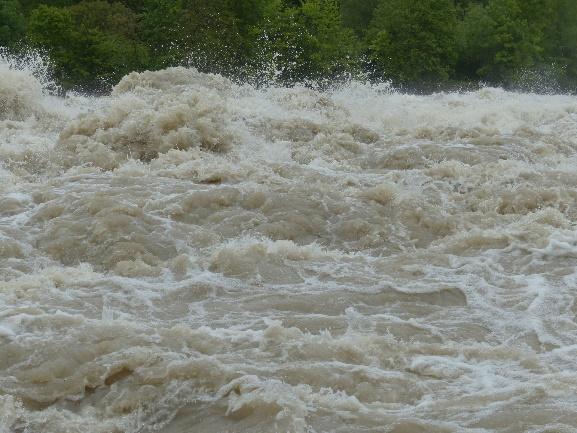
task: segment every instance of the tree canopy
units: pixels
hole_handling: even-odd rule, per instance
[[[573,90],[577,81],[577,3],[573,0],[177,0],[1,0],[0,5],[0,45],[14,51],[32,46],[49,52],[57,77],[65,88],[105,89],[129,71],[186,65],[244,80],[276,81],[282,84],[305,82],[329,82],[346,76],[390,81],[407,86],[421,86],[483,81],[500,85],[522,85],[527,76],[552,77],[567,89]]]

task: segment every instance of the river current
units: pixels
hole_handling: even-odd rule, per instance
[[[106,97],[51,96],[30,71],[0,63],[0,433],[241,433],[450,433],[577,433],[577,97],[515,93],[496,88],[421,96],[399,93],[388,87],[353,83],[327,91],[280,87],[256,88],[184,68],[129,74]]]

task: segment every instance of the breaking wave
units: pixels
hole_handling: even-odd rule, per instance
[[[514,93],[495,88],[420,96],[399,93],[388,87],[355,83],[322,92],[305,88],[256,88],[184,68],[128,74],[107,97],[53,96],[31,72],[2,61],[0,69],[0,432],[389,432],[577,432],[575,387],[577,218],[577,100],[572,96]]]

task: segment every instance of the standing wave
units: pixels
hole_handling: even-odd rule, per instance
[[[577,214],[577,101],[571,96],[515,93],[496,88],[421,96],[400,93],[386,86],[354,82],[322,92],[303,87],[252,87],[186,68],[128,74],[107,96],[52,96],[31,71],[0,64],[0,432],[383,432],[391,433],[440,432],[577,432],[575,386],[577,236],[574,225]]]

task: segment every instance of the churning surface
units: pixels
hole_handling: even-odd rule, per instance
[[[354,84],[323,92],[302,88],[253,88],[184,68],[129,74],[105,97],[51,97],[29,72],[0,65],[0,432],[60,433],[161,432],[165,433],[276,432],[500,433],[577,432],[577,154],[577,98],[569,96],[539,96],[488,88],[473,92],[419,96],[402,94],[385,87]]]

